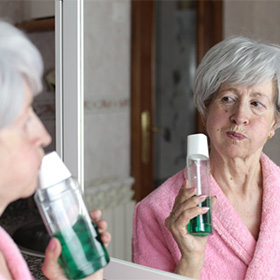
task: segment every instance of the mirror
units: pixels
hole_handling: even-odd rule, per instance
[[[124,233],[120,230],[128,226],[126,219],[131,219],[133,208],[131,186],[134,180],[131,175],[131,121],[130,117],[132,109],[131,104],[131,51],[132,45],[131,6],[131,1],[94,1],[84,0],[84,64],[85,74],[84,93],[84,115],[85,119],[84,148],[84,172],[85,192],[90,205],[102,208],[114,234],[114,238],[112,242],[111,254],[118,258],[129,260],[130,256],[130,241],[122,244],[121,240],[127,241],[131,233],[131,229],[127,228]],[[192,1],[155,1],[156,21],[155,64],[156,77],[155,86],[156,96],[155,121],[160,131],[155,137],[158,141],[162,141],[156,149],[155,154],[160,148],[171,153],[158,156],[159,161],[155,160],[155,186],[185,166],[184,157],[185,149],[184,136],[195,131],[196,127],[195,113],[190,100],[181,100],[182,107],[174,108],[174,104],[185,89],[187,97],[196,62],[195,56],[201,56],[195,44],[196,22],[197,18],[192,5]],[[275,12],[279,7],[280,3],[273,1],[223,1],[223,19],[224,37],[239,34],[271,40],[280,43],[277,27],[278,16]],[[279,164],[278,133],[265,149],[268,154]],[[182,120],[188,120],[189,127],[181,128],[182,134],[176,134],[174,128]],[[186,60],[181,59],[183,66],[176,63],[175,55],[184,54],[186,46],[189,56],[185,56]],[[259,16],[267,14],[272,15],[270,21],[265,23]],[[170,139],[174,139],[175,147],[168,146]],[[160,164],[173,161],[173,166],[164,166]],[[170,50],[177,47],[179,51],[175,54]],[[127,204],[127,208],[123,209],[117,205]],[[172,37],[177,43],[174,48]],[[112,228],[118,223],[120,228]],[[183,67],[188,65],[187,73]],[[188,12],[190,17],[184,18]],[[156,107],[161,103],[164,107]],[[111,214],[109,209],[115,209]],[[197,4],[201,1],[193,1]]]
[[[84,139],[84,185],[86,197],[90,208],[99,208],[104,209],[104,216],[110,226],[109,231],[113,233],[113,239],[109,249],[111,255],[120,259],[130,260],[131,219],[135,203],[132,198],[134,194],[131,188],[135,180],[131,173],[131,88],[131,57],[132,39],[131,12],[132,2],[128,0],[104,1],[83,0],[84,10],[83,20],[84,30],[83,38],[84,56],[83,64],[84,68],[84,135],[80,137]],[[201,58],[201,54],[210,46],[206,44],[194,47],[195,38],[185,38],[185,34],[198,31],[190,28],[190,22],[197,22],[193,10],[192,1],[185,0],[177,1],[163,1],[157,0],[155,4],[156,17],[155,26],[157,35],[161,35],[156,42],[156,61],[161,63],[155,65],[157,76],[155,83],[156,92],[160,92],[168,97],[164,100],[156,97],[156,104],[162,102],[168,109],[168,113],[163,113],[163,109],[157,108],[155,112],[157,128],[159,132],[155,135],[156,141],[164,141],[159,145],[171,153],[161,157],[160,161],[155,161],[155,169],[157,173],[155,186],[184,166],[184,142],[183,137],[196,129],[194,114],[194,108],[186,98],[187,105],[178,97],[182,95],[185,86],[188,95],[190,82],[194,71],[195,57]],[[223,36],[227,37],[236,34],[242,34],[268,40],[280,44],[279,21],[278,11],[280,7],[280,1],[223,1]],[[280,166],[279,131],[265,148],[266,153]],[[169,65],[174,62],[168,50],[172,45],[171,34],[179,43],[172,48],[178,48],[176,52],[184,56],[186,50],[191,56],[181,59],[182,65],[161,68],[162,65]],[[15,6],[15,1],[11,4],[6,1],[2,1],[2,16],[15,18],[21,9]],[[177,133],[180,129],[178,125],[184,118],[190,120],[187,127],[181,129],[181,135]],[[68,27],[67,31],[72,44],[76,39],[71,32],[76,29]],[[66,91],[68,95],[71,88],[71,74],[65,82],[69,85]],[[184,114],[178,116],[174,107],[180,100],[179,111]],[[77,10],[72,9],[70,15],[66,15],[71,22]],[[159,166],[162,162],[174,161],[172,166]],[[77,147],[72,146],[66,152],[72,155]],[[65,68],[69,70],[77,68],[69,63]],[[189,67],[186,76],[182,75],[188,62]],[[198,4],[202,2],[213,3],[218,1],[193,1]],[[174,140],[174,148],[169,147],[170,139]],[[158,42],[167,37],[166,41],[159,47]],[[187,13],[191,14],[188,19],[182,17]],[[68,61],[76,58],[68,54]],[[72,1],[64,1],[64,7]],[[68,127],[73,128],[72,119]],[[212,31],[216,31],[211,21]],[[164,19],[165,25],[159,25]],[[73,92],[78,96],[75,87]],[[173,19],[173,27],[169,24]],[[78,162],[74,156],[73,162]],[[139,83],[138,87],[144,88]],[[265,19],[269,14],[269,20]],[[65,140],[69,142],[71,137]],[[165,82],[160,85],[159,81]]]

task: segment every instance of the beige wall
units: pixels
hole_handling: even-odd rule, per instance
[[[280,1],[268,0],[264,1],[242,0],[244,1],[230,0],[225,0],[224,5],[224,38],[234,35],[240,35],[263,40],[275,43],[280,45]],[[275,136],[270,140],[267,143],[264,150],[267,155],[276,163],[280,166],[280,129],[278,129]]]

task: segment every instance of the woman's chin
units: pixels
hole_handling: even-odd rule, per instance
[[[234,147],[230,146],[222,153],[227,157],[230,158],[245,158],[249,156],[249,150],[247,149],[241,149],[240,147],[232,146]]]
[[[37,187],[37,181],[34,183],[29,185],[29,187],[25,189],[25,191],[23,193],[21,198],[28,198],[32,196],[35,192]]]

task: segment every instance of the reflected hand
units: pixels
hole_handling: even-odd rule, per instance
[[[61,245],[58,239],[52,237],[51,239],[45,253],[45,260],[42,269],[43,274],[49,279],[54,280],[66,280],[67,278],[64,273],[62,269],[58,263],[58,259],[61,253]],[[93,221],[98,227],[101,237],[102,241],[107,248],[111,240],[111,235],[106,231],[107,227],[107,223],[105,220],[101,220],[101,210],[94,210],[89,213]],[[83,279],[86,280],[103,280],[103,269],[100,270],[93,274]]]
[[[204,258],[207,241],[207,237],[200,237],[189,234],[187,229],[187,225],[191,219],[199,215],[207,213],[209,210],[209,208],[201,207],[197,207],[197,205],[203,202],[206,198],[205,196],[195,196],[196,192],[195,188],[188,189],[187,185],[187,181],[185,181],[180,190],[175,200],[172,211],[165,221],[165,224],[172,234],[182,254],[181,259],[179,263],[175,272],[176,273],[190,277],[198,277],[198,278],[204,262]],[[212,203],[216,201],[216,198],[212,198]]]
[[[111,240],[111,235],[110,233],[106,231],[108,226],[107,222],[101,218],[102,213],[101,210],[92,210],[90,213],[92,220],[97,226],[100,234],[101,235],[101,239],[106,248],[109,244]]]

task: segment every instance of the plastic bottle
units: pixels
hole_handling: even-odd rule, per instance
[[[207,199],[198,205],[200,207],[209,207],[209,211],[206,213],[193,218],[188,224],[187,227],[189,233],[196,236],[206,236],[212,234],[211,209],[210,177],[209,156],[208,148],[207,139],[206,135],[202,134],[193,134],[188,136],[187,153],[188,186],[190,188],[196,188],[196,195],[206,195]]]
[[[43,157],[42,163],[39,175],[39,186],[35,194],[35,200],[45,225],[50,235],[59,239],[62,247],[62,252],[59,258],[59,263],[63,269],[66,275],[70,279],[80,279],[88,276],[105,266],[109,263],[109,256],[102,242],[97,228],[92,222],[87,209],[85,205],[83,197],[78,184],[55,151]]]

